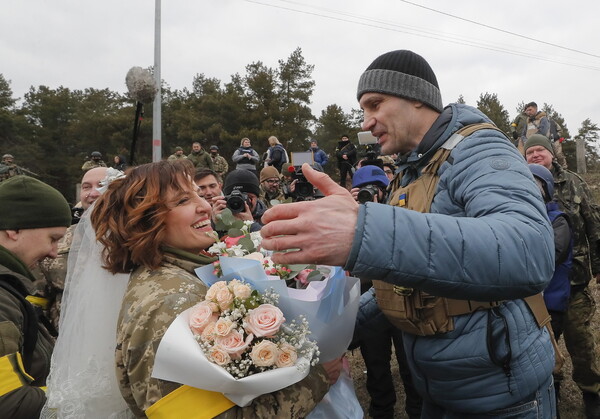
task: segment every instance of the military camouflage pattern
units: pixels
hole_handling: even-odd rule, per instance
[[[554,161],[552,169],[555,187],[554,198],[559,204],[559,208],[567,214],[571,220],[573,233],[573,264],[570,276],[572,290],[564,326],[565,343],[573,364],[573,379],[583,391],[600,392],[600,353],[597,340],[590,326],[590,321],[595,312],[595,304],[587,287],[592,275],[600,273],[599,245],[600,241],[600,214],[597,207],[594,203],[588,186],[582,178],[575,173],[564,169]]]
[[[587,288],[578,287],[573,289],[569,303],[565,325],[564,333],[565,343],[573,364],[573,379],[581,390],[596,393],[600,393],[600,350],[597,338],[590,326],[591,320],[595,313],[596,308],[594,300]]]
[[[279,187],[276,193],[272,195],[269,195],[264,189],[262,184],[261,183],[260,188],[261,193],[259,198],[264,202],[267,208],[271,208],[273,205],[270,201],[275,200],[282,202],[286,199],[281,189],[281,187]]]
[[[87,161],[82,165],[82,171],[86,172],[91,169],[98,167],[107,167],[106,163],[101,160],[97,161],[96,161],[92,159]]]
[[[591,275],[600,273],[600,259],[599,255],[600,235],[600,215],[594,202],[588,186],[580,176],[573,172],[561,168],[557,163],[553,163],[552,173],[553,172],[555,189],[553,198],[559,203],[559,209],[567,214],[571,220],[574,237],[573,258],[573,265],[570,277],[571,285],[587,285],[591,279]]]
[[[214,157],[211,153],[211,158],[213,162],[213,170],[223,178],[224,176],[228,171],[229,166],[225,158],[218,154]]]
[[[44,313],[58,332],[62,297],[64,289],[64,285],[67,272],[67,261],[76,225],[71,225],[67,230],[65,236],[58,242],[58,255],[56,259],[47,258],[40,262],[34,273],[37,279],[34,284],[35,290],[35,296],[46,298],[48,303]]]
[[[169,161],[173,161],[187,159],[187,156],[183,154],[179,155],[177,154],[173,154],[169,156],[167,160]]]
[[[169,326],[178,314],[202,300],[207,290],[205,286],[192,272],[200,264],[180,256],[166,254],[161,267],[153,271],[143,267],[138,268],[132,275],[123,301],[118,324],[116,356],[117,376],[122,395],[136,416],[144,417],[144,411],[159,400],[178,388],[180,384],[161,380],[151,377],[155,354],[161,339]],[[250,405],[244,408],[233,407],[217,417],[221,418],[266,418],[273,417],[298,418],[306,416],[322,398],[328,389],[327,379],[323,369],[320,367],[312,369],[310,374],[302,381],[282,390],[259,397]]]
[[[20,175],[24,175],[26,174],[20,167],[15,164],[12,164],[0,163],[0,182],[1,182],[15,176]]]

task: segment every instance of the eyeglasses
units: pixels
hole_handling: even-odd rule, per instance
[[[280,180],[276,179],[268,179],[264,181],[270,184],[275,184],[280,183]]]

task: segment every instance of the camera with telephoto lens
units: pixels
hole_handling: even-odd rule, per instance
[[[357,195],[357,199],[360,203],[373,202],[376,196],[378,196],[379,190],[380,190],[378,186],[371,184],[364,186],[359,190]]]
[[[243,192],[239,190],[233,190],[229,195],[225,196],[226,207],[230,209],[233,214],[240,213],[245,211],[245,204],[250,202],[249,201],[247,193]]]
[[[301,166],[293,166],[293,172],[290,171],[292,175],[292,179],[297,181],[295,184],[295,189],[293,195],[294,201],[301,201],[310,200],[314,199],[314,188],[312,184],[307,180],[303,174]]]

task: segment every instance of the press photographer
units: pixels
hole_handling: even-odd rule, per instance
[[[384,172],[380,167],[373,165],[368,165],[362,167],[356,171],[353,177],[352,188],[351,193],[356,201],[363,204],[367,202],[385,202],[387,185],[389,185],[389,180]]]
[[[291,197],[293,202],[309,201],[323,197],[323,194],[310,183],[304,176],[302,172],[302,163],[309,163],[313,168],[321,172],[324,170],[322,168],[318,163],[314,162],[312,152],[293,152],[291,155],[292,165],[288,167],[288,172],[291,176],[292,181],[288,185],[284,184],[282,188],[286,199]]]
[[[263,214],[266,210],[266,206],[263,201],[259,199],[260,194],[260,190],[258,178],[250,171],[242,169],[236,169],[227,175],[223,189],[224,196],[215,198],[212,208],[214,218],[226,208],[230,209],[235,217],[241,220],[253,221],[255,223],[251,227],[251,231],[258,231],[262,227],[261,218]]]

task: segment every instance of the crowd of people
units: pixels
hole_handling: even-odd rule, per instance
[[[513,142],[477,109],[463,104],[443,105],[437,77],[427,61],[413,51],[397,50],[378,56],[360,77],[356,97],[364,113],[363,128],[379,140],[363,157],[348,136],[342,133],[334,153],[340,177],[336,182],[322,172],[331,157],[312,140],[308,149],[313,163],[294,166],[286,149],[275,136],[268,137],[268,149],[261,157],[248,138],[242,138],[229,163],[214,144],[206,152],[200,142],[193,142],[188,156],[180,146],[162,162],[127,167],[125,156],[116,156],[110,169],[96,150],[84,164],[77,212],[73,211],[59,192],[37,179],[15,172],[0,181],[0,413],[5,417],[113,417],[188,417],[201,410],[205,418],[306,417],[324,397],[342,370],[343,358],[313,366],[305,379],[239,407],[222,395],[151,376],[159,343],[176,316],[203,299],[208,289],[193,272],[195,268],[213,263],[217,258],[206,250],[225,232],[215,231],[219,216],[227,207],[236,219],[246,221],[252,231],[261,231],[263,248],[273,251],[273,261],[285,264],[307,263],[340,266],[361,281],[361,295],[352,348],[360,348],[366,367],[370,418],[394,418],[396,398],[390,361],[394,352],[405,394],[404,410],[409,418],[557,418],[564,356],[556,345],[562,336],[573,365],[573,379],[581,391],[587,418],[600,418],[600,347],[589,321],[596,311],[589,284],[600,283],[600,213],[584,180],[566,167],[559,140],[552,138],[550,123],[534,102],[527,104],[523,118],[515,119]]]

